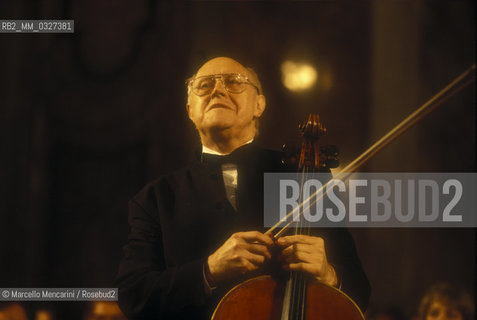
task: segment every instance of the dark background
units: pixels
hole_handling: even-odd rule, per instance
[[[261,121],[259,142],[276,149],[294,134],[296,126],[311,112],[319,112],[328,133],[324,142],[338,145],[341,150],[341,163],[346,164],[473,63],[475,52],[475,1],[372,1],[222,2],[57,0],[53,1],[0,1],[0,19],[75,19],[75,34],[0,34],[0,287],[111,287],[127,234],[127,200],[147,182],[166,172],[186,164],[199,140],[185,112],[185,80],[207,59],[217,56],[230,56],[255,68],[261,79],[267,99],[267,109]],[[396,306],[407,315],[414,313],[420,297],[428,285],[443,280],[454,282],[474,292],[475,229],[353,229],[356,244],[373,289],[371,304],[378,309]],[[453,172],[475,172],[475,90],[472,84],[406,133],[364,167],[364,171]],[[281,83],[280,64],[287,59],[312,63],[319,72],[318,82],[312,90],[298,94],[287,91]]]

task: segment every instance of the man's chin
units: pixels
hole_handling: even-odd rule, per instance
[[[220,116],[214,117],[205,121],[204,122],[204,127],[208,128],[210,130],[215,130],[213,131],[220,130],[225,130],[232,127],[233,126],[235,122],[235,118],[230,116],[224,115]]]
[[[215,123],[217,124],[212,124],[208,126],[208,131],[212,132],[213,133],[217,133],[228,130],[228,129],[232,128],[232,126],[231,124],[219,123]]]

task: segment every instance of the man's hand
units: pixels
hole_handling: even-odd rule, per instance
[[[267,260],[271,258],[270,248],[274,245],[272,238],[257,231],[251,231],[249,232],[242,232],[234,233],[218,250],[208,257],[207,264],[208,270],[212,281],[215,285],[219,285],[222,281],[242,275],[257,269]]]
[[[337,276],[333,267],[328,263],[323,239],[318,237],[302,235],[295,235],[278,238],[277,245],[282,248],[282,249],[279,259],[283,263],[283,267],[288,270],[301,271],[309,274],[322,283],[333,286],[337,286]]]

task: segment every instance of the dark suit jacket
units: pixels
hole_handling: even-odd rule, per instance
[[[238,212],[236,212],[227,200],[220,166],[205,164],[198,160],[186,168],[164,176],[149,184],[130,201],[129,222],[131,228],[128,243],[124,248],[124,257],[121,263],[116,283],[119,289],[119,304],[126,315],[131,319],[210,319],[214,308],[220,299],[234,283],[218,288],[211,294],[206,292],[203,274],[203,266],[208,256],[216,250],[233,232],[254,230],[265,231],[263,224],[263,172],[281,172],[280,155],[276,152],[264,150],[252,144],[239,148],[235,152],[238,170]],[[334,266],[342,284],[342,289],[357,302],[362,309],[366,308],[370,292],[369,284],[358,259],[353,241],[346,229],[324,229],[313,231],[325,239],[328,259]]]

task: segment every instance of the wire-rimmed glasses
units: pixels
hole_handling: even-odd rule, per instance
[[[216,85],[217,78],[221,80],[224,87],[229,93],[237,94],[242,92],[246,89],[246,85],[251,85],[256,89],[258,94],[260,94],[259,88],[250,81],[248,77],[241,74],[235,73],[228,73],[226,74],[215,74],[197,77],[198,78],[191,78],[186,81],[186,85],[191,89],[193,93],[199,96],[203,96],[208,94],[212,92]]]

